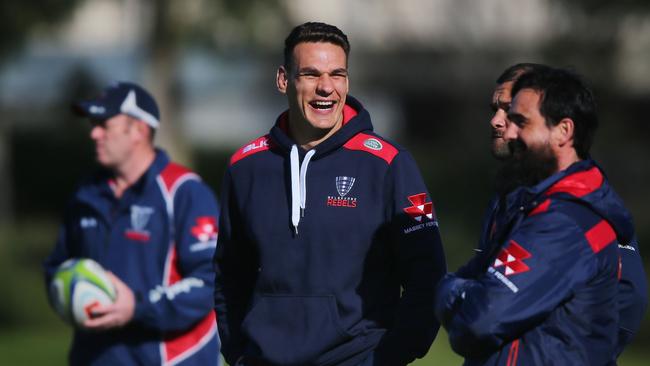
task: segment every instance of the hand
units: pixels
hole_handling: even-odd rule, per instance
[[[133,292],[127,285],[111,272],[107,272],[108,277],[114,285],[116,290],[116,298],[115,303],[93,309],[93,317],[85,321],[83,325],[87,330],[107,330],[121,327],[127,324],[133,317],[135,309],[135,298]]]
[[[464,297],[464,293],[463,289],[468,282],[469,281],[458,277],[452,273],[447,273],[439,283],[436,291],[434,313],[439,322],[446,328],[448,322],[453,314],[455,307]]]

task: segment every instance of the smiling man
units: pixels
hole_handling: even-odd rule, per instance
[[[221,228],[215,260],[216,278],[215,302],[224,357],[232,365],[404,365],[426,354],[439,328],[431,311],[435,286],[446,270],[433,204],[413,159],[408,152],[373,132],[369,114],[360,103],[349,95],[348,58],[350,47],[346,36],[336,27],[321,23],[305,23],[293,29],[285,41],[284,64],[277,71],[277,89],[287,97],[289,108],[279,116],[269,134],[252,141],[233,154],[223,182]]]
[[[630,216],[598,165],[590,158],[589,152],[597,125],[594,99],[591,92],[577,75],[567,70],[539,67],[522,74],[512,87],[513,99],[501,137],[508,151],[503,155],[504,163],[498,175],[498,206],[492,214],[490,230],[483,233],[479,253],[462,269],[445,277],[437,290],[436,315],[448,331],[452,348],[465,358],[465,365],[614,365],[618,352],[629,339],[621,340],[621,305],[619,286],[621,271],[618,244],[634,241],[634,231]],[[634,306],[635,312],[644,308]]]

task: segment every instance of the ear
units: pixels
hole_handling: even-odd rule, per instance
[[[286,94],[288,85],[288,78],[289,76],[287,71],[284,66],[280,66],[277,71],[276,78],[276,84],[278,89],[281,93]]]
[[[133,121],[135,122],[133,126],[137,132],[136,135],[138,139],[148,141],[150,133],[151,133],[149,125],[144,122],[145,121],[138,120]]]
[[[574,139],[575,127],[574,121],[570,118],[563,118],[554,128],[554,137],[558,146],[562,147],[567,144],[572,143]]]

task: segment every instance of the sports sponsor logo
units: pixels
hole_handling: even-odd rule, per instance
[[[631,244],[621,245],[623,244],[618,244],[619,249],[623,249],[632,251],[636,252],[636,249]]]
[[[170,300],[174,300],[175,297],[183,293],[189,293],[192,288],[200,288],[204,287],[204,281],[198,278],[193,277],[189,277],[176,282],[169,286],[164,286],[158,285],[153,289],[149,291],[149,300],[151,303],[155,303],[161,300],[163,296]]]
[[[375,150],[377,151],[382,150],[383,146],[381,142],[378,140],[374,138],[367,138],[363,143],[364,146],[370,149]]]
[[[131,222],[131,228],[126,230],[125,235],[128,239],[139,241],[149,241],[150,237],[150,232],[146,228],[152,214],[155,212],[153,208],[144,206],[132,205],[130,208],[131,212],[130,216]]]
[[[488,272],[492,274],[500,281],[510,289],[513,293],[517,293],[519,289],[518,288],[515,284],[511,281],[502,273],[497,270],[493,267],[488,267]]]
[[[415,195],[409,196],[408,199],[412,204],[412,206],[404,208],[404,210],[410,217],[419,222],[422,222],[423,218],[428,218],[429,220],[433,220],[433,206],[432,202],[426,202],[426,193],[421,193]]]
[[[256,144],[255,142],[249,144],[242,148],[242,154],[258,149],[263,148],[268,146],[268,139],[263,139]]]
[[[357,208],[357,197],[349,197],[347,196],[351,190],[356,180],[354,177],[342,176],[337,176],[335,179],[335,185],[338,195],[339,196],[327,196],[326,205],[332,207],[338,207]]]
[[[496,269],[503,267],[505,276],[510,276],[526,272],[530,270],[530,267],[524,263],[524,260],[533,257],[530,253],[513,240],[511,240],[508,246],[501,249],[492,267]]]
[[[192,235],[198,239],[198,241],[190,246],[190,251],[194,252],[199,251],[204,249],[215,248],[218,235],[218,229],[215,217],[209,216],[196,217],[196,225],[190,229]]]
[[[80,227],[83,229],[97,227],[97,219],[94,217],[82,217],[80,220]]]
[[[426,197],[426,193],[422,193],[410,196],[408,198],[412,205],[403,209],[412,219],[420,223],[418,224],[404,229],[404,233],[407,234],[429,227],[437,227],[438,223],[434,217],[433,202],[427,202]]]

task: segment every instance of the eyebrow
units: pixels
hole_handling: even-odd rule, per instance
[[[325,73],[313,67],[305,67],[298,70],[298,75],[305,74],[317,74],[319,75]],[[348,73],[347,69],[345,68],[338,68],[333,70],[328,74],[343,74],[347,75]]]
[[[513,122],[518,123],[522,122],[526,120],[525,116],[519,113],[508,113],[507,115],[507,119]]]

